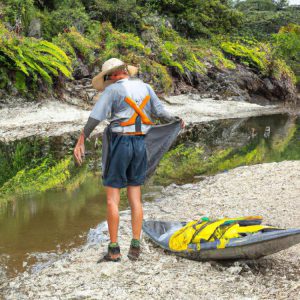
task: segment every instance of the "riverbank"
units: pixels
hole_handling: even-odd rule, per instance
[[[35,274],[24,273],[9,281],[2,282],[0,290],[5,299],[82,299],[86,298],[97,299],[131,299],[135,298],[152,299],[198,299],[204,297],[208,299],[297,299],[300,291],[299,277],[300,259],[300,244],[296,246],[255,262],[238,262],[225,265],[212,262],[200,263],[169,255],[144,238],[142,261],[133,263],[127,259],[126,255],[130,240],[130,215],[126,212],[121,215],[120,232],[120,242],[124,260],[120,263],[104,263],[99,265],[95,263],[106,247],[106,243],[95,246],[90,245],[77,249]],[[300,161],[286,161],[279,163],[271,163],[238,168],[210,177],[198,183],[179,186],[173,184],[165,188],[161,198],[151,203],[145,203],[145,219],[182,220],[189,220],[203,216],[216,217],[250,215],[263,215],[264,223],[287,228],[300,227]],[[108,235],[104,229],[103,234]]]
[[[47,99],[40,102],[30,102],[20,103],[15,106],[10,106],[0,109],[0,141],[7,142],[31,136],[58,136],[67,133],[81,131],[83,127],[86,123],[95,101],[90,103],[82,102],[72,104],[65,102],[61,102],[54,99]],[[216,100],[212,98],[203,98],[198,94],[185,94],[187,95],[172,96],[166,97],[163,102],[167,110],[179,117],[183,118],[186,123],[192,123],[231,118],[240,118],[289,112],[295,112],[294,109],[290,109],[281,105],[260,105],[248,102]],[[103,132],[105,125],[105,121],[96,127],[91,136]]]

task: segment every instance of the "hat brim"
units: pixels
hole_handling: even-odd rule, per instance
[[[125,66],[125,64],[110,69],[105,71],[103,71],[96,75],[92,80],[92,85],[95,89],[99,91],[103,91],[107,86],[115,82],[116,81],[108,80],[104,81],[104,76],[109,74],[118,69],[121,67]],[[138,68],[134,66],[130,65],[127,65],[129,76],[133,76],[137,74],[138,72]]]

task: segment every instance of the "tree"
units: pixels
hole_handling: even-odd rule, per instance
[[[277,9],[281,10],[282,9],[289,6],[289,0],[273,0],[274,4],[276,5]]]
[[[273,0],[248,0],[244,1],[240,1],[236,4],[236,8],[243,12],[254,11],[274,11],[276,10],[276,6]]]
[[[92,19],[102,22],[110,21],[114,28],[116,28],[122,31],[136,31],[139,15],[139,7],[136,0],[93,0],[89,1],[82,1],[85,6],[87,11]]]
[[[157,10],[162,15],[166,15],[172,19],[174,24],[175,29],[186,35],[191,37],[204,36],[209,36],[215,32],[219,32],[223,33],[231,31],[231,30],[240,26],[242,18],[242,14],[232,7],[232,0],[188,0],[184,1],[178,0],[141,0],[137,3],[142,6],[146,5],[153,10]]]
[[[298,83],[300,82],[300,25],[294,24],[289,24],[289,25],[281,27],[278,33],[272,35],[273,40],[273,44],[275,48],[276,55],[279,57],[284,59],[291,67],[296,74]]]

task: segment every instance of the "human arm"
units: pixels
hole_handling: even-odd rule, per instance
[[[112,92],[108,89],[103,92],[94,106],[87,121],[87,122],[81,132],[76,145],[74,149],[74,155],[79,165],[83,164],[82,163],[82,158],[85,154],[85,148],[84,143],[96,126],[102,121],[109,117],[112,107]]]
[[[148,84],[146,84],[147,86],[151,101],[151,111],[154,117],[165,122],[169,122],[174,121],[180,119],[181,121],[181,127],[183,128],[185,125],[182,119],[176,116],[174,116],[167,111],[159,98],[156,94],[152,87]]]

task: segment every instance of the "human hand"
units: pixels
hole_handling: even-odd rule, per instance
[[[182,130],[185,126],[185,123],[183,119],[180,118],[180,122]]]
[[[185,124],[183,120],[183,119],[178,116],[175,116],[175,120],[180,121],[180,123],[182,130],[185,126]]]
[[[74,156],[76,160],[76,161],[79,165],[79,167],[82,163],[85,156],[85,149],[84,140],[84,136],[85,135],[81,134],[76,145],[74,149]]]

